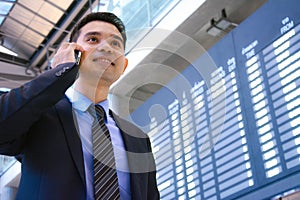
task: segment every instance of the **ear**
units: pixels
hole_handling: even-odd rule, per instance
[[[124,65],[123,73],[125,71],[128,65],[128,60],[125,56]]]

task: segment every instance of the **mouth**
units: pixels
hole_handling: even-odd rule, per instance
[[[100,58],[96,58],[92,60],[95,62],[98,62],[106,65],[110,65],[115,66],[115,63],[110,60],[111,59],[101,57]]]

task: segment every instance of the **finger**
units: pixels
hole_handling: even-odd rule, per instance
[[[53,60],[51,64],[51,68],[55,68],[57,65],[68,62],[75,62],[76,60],[75,61],[74,51],[77,50],[83,52],[84,52],[84,50],[81,46],[76,43],[72,43],[64,42],[59,48],[53,58]]]
[[[76,43],[72,43],[70,44],[73,50],[78,50],[79,51],[84,52],[84,51],[83,47],[79,45]]]

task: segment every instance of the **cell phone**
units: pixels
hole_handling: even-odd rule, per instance
[[[76,65],[79,65],[80,63],[82,52],[78,50],[74,50],[75,59]]]

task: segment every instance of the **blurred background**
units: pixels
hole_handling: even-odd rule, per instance
[[[126,46],[126,55],[129,59],[129,66],[122,78],[111,88],[112,108],[121,115],[139,126],[150,136],[158,170],[157,179],[162,199],[276,199],[280,198],[299,199],[300,177],[300,110],[299,101],[300,25],[299,2],[295,0],[221,0],[82,0],[34,0],[0,0],[0,93],[4,93],[29,81],[38,75],[50,69],[51,62],[57,48],[68,39],[70,32],[78,20],[88,13],[99,11],[112,11],[123,20],[127,28],[128,42]],[[0,199],[7,200],[14,199],[17,190],[21,172],[20,163],[12,157],[0,156]]]

